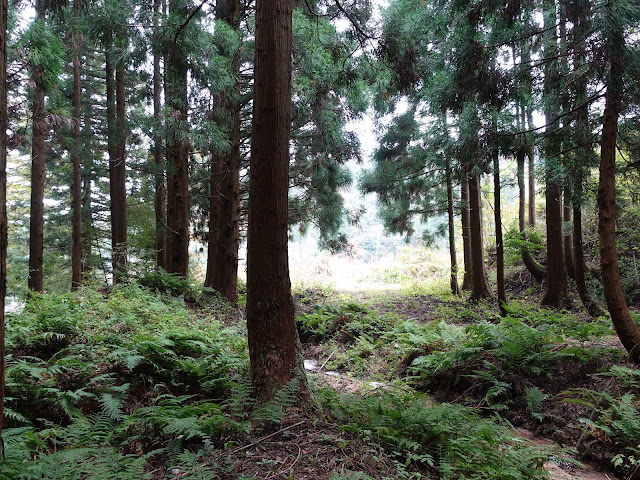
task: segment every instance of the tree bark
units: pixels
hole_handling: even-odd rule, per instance
[[[463,247],[464,273],[462,286],[462,290],[471,290],[472,286],[472,260],[471,243],[470,222],[469,218],[470,214],[469,209],[469,188],[468,175],[465,168],[464,170],[461,185],[461,217],[462,231]]]
[[[75,29],[72,35],[73,57],[73,108],[74,112],[73,129],[73,144],[71,157],[73,169],[72,196],[72,232],[71,265],[72,270],[71,289],[76,291],[82,284],[82,176],[81,167],[80,144],[81,100],[80,44],[80,36]],[[77,22],[79,15],[79,0],[73,0],[73,15]]]
[[[582,146],[577,151],[578,160],[575,173],[573,177],[573,236],[576,289],[583,304],[592,317],[599,317],[605,315],[605,311],[597,301],[596,302],[587,289],[585,277],[585,265],[583,247],[582,224],[582,212],[584,173],[591,164],[591,159],[594,155],[593,147],[589,143],[589,138],[591,133],[588,129],[589,123],[589,109],[588,104],[584,104],[576,113],[576,124],[579,128],[577,143]],[[575,15],[570,19],[574,24],[574,65],[582,65],[586,55],[585,40],[589,30],[589,21],[590,9],[589,0],[585,0],[575,8],[570,10]],[[579,105],[583,103],[587,96],[587,78],[584,74],[575,81],[575,103]]]
[[[631,317],[624,295],[620,279],[615,236],[616,206],[615,178],[616,174],[616,151],[618,120],[621,107],[623,88],[622,78],[625,68],[625,40],[621,29],[616,29],[609,32],[611,63],[605,98],[605,105],[601,143],[600,169],[598,193],[598,205],[599,219],[598,228],[600,244],[600,259],[605,300],[616,331],[623,345],[628,352],[632,361],[640,364],[640,331]]]
[[[162,101],[161,101],[162,89],[161,53],[154,50],[153,59],[153,92],[154,136],[153,154],[155,170],[155,193],[154,206],[156,221],[155,241],[156,259],[156,267],[166,270],[166,236],[167,232],[166,225],[167,221],[166,214],[166,201],[165,170],[163,152],[163,140],[161,134],[161,121]],[[159,21],[161,5],[161,0],[153,0],[154,21],[154,25],[159,26]]]
[[[7,152],[6,132],[7,128],[7,84],[6,80],[7,64],[7,34],[8,0],[0,0],[0,445],[4,445],[3,438],[5,391],[6,365],[5,360],[5,308],[6,286],[7,244],[8,230],[6,200],[6,190],[7,178],[6,174]],[[2,448],[2,456],[4,459],[4,448]]]
[[[497,146],[493,154],[494,199],[494,214],[496,238],[496,267],[497,289],[497,297],[501,314],[506,317],[507,312],[505,307],[507,302],[504,273],[504,247],[502,231],[501,204],[500,165],[499,167],[499,152]]]
[[[572,234],[573,228],[568,228],[571,223],[572,217],[572,206],[571,189],[565,185],[563,199],[563,242],[564,248],[565,266],[567,274],[570,278],[575,279],[576,274],[575,271],[575,264],[573,247],[572,242]]]
[[[454,205],[450,159],[447,156],[446,161],[446,171],[447,197],[448,228],[449,236],[450,263],[451,263],[450,285],[452,294],[458,296],[461,294],[458,282],[458,272],[455,241],[455,228]],[[445,129],[446,127],[446,120],[445,122]]]
[[[219,226],[217,267],[215,273],[213,288],[220,292],[227,301],[237,302],[237,282],[239,235],[239,174],[241,157],[240,146],[240,107],[237,101],[239,94],[239,84],[235,89],[231,98],[227,93],[222,95],[223,101],[227,110],[231,117],[231,127],[230,131],[231,149],[224,159],[221,165],[220,190],[220,221]],[[238,0],[219,0],[216,6],[216,16],[234,29],[238,29],[240,20],[240,4]],[[239,73],[239,59],[237,53],[233,61],[235,71]]]
[[[93,220],[91,190],[91,185],[92,173],[90,168],[91,162],[85,162],[82,177],[82,186],[83,190],[82,203],[82,279],[85,283],[92,266],[92,254]],[[92,133],[91,119],[92,113],[90,102],[85,102],[84,123],[83,127],[85,138],[85,148],[86,154],[85,158],[92,158],[91,154],[93,150],[91,143]]]
[[[32,109],[32,154],[31,187],[30,224],[29,251],[29,270],[28,287],[30,291],[43,292],[43,245],[44,223],[44,196],[45,174],[45,136],[47,132],[47,127],[45,117],[45,99],[44,88],[38,80],[41,73],[38,69],[34,68],[32,79],[34,90]]]
[[[547,107],[545,113],[547,127],[545,143],[545,185],[546,189],[545,202],[547,241],[547,281],[546,290],[542,300],[543,305],[559,308],[564,304],[566,292],[566,273],[563,248],[562,200],[562,189],[556,172],[553,163],[558,161],[558,143],[557,128],[554,123],[558,114]],[[557,42],[555,31],[552,27],[557,22],[555,0],[544,0],[544,25],[547,30],[544,35],[544,53],[547,58],[554,58],[557,51]],[[557,69],[554,61],[548,61],[545,67],[544,94],[547,99],[557,99]]]
[[[188,166],[189,148],[187,114],[187,64],[183,51],[178,43],[179,39],[175,37],[168,47],[165,57],[165,96],[170,125],[168,137],[166,141],[167,177],[167,271],[184,277],[188,276],[189,258],[188,252],[189,242],[189,209]],[[169,5],[169,13],[179,18],[186,14],[186,9],[182,0],[170,0]]]
[[[535,200],[536,196],[535,165],[535,150],[533,142],[526,138],[525,148],[528,161],[528,226],[532,228],[536,226],[536,217]],[[535,128],[533,117],[533,113],[531,108],[523,104],[522,108],[523,124],[525,126],[524,118],[526,115],[526,128],[530,129]],[[523,65],[529,65],[531,61],[529,47],[525,46],[522,50],[522,61]],[[531,94],[530,90],[527,94]]]
[[[222,165],[222,159],[220,155],[212,153],[210,163],[210,194],[209,217],[208,249],[207,258],[207,268],[204,286],[214,288],[217,269],[219,264],[219,246],[221,219],[221,196],[220,189]]]
[[[288,196],[289,146],[291,119],[292,0],[257,0],[256,7],[254,88],[252,129],[253,135],[250,174],[249,209],[247,247],[247,323],[251,378],[259,403],[273,399],[277,391],[294,380],[299,381],[301,390],[300,404],[307,403],[308,389],[299,339],[295,323],[288,264]]]
[[[470,224],[471,242],[472,272],[472,288],[471,299],[476,300],[482,298],[487,298],[493,296],[489,286],[484,261],[484,250],[482,226],[482,211],[480,185],[480,175],[473,175],[469,177]]]
[[[523,241],[527,241],[526,226],[526,190],[524,174],[525,160],[525,156],[526,152],[525,148],[520,148],[516,154],[517,166],[517,177],[519,192],[519,212],[518,219],[519,231]],[[535,260],[527,247],[521,247],[521,255],[525,266],[537,282],[542,282],[546,275],[545,268]]]

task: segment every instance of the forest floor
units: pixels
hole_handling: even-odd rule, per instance
[[[539,308],[534,294],[512,299],[507,317],[501,318],[493,302],[473,303],[446,293],[446,289],[417,288],[371,291],[338,291],[327,288],[296,289],[297,321],[315,408],[303,411],[296,409],[297,385],[288,386],[274,402],[258,408],[251,402],[243,311],[189,288],[176,297],[178,286],[157,278],[143,287],[134,284],[103,292],[84,290],[75,294],[34,296],[23,312],[8,319],[6,458],[0,465],[0,479],[252,479],[337,480],[400,479],[465,479],[520,480],[541,478],[598,480],[634,478],[640,455],[640,373],[628,360],[607,318],[589,319],[579,307],[561,312]],[[174,296],[147,289],[159,285]]]

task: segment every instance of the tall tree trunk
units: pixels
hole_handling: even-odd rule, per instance
[[[469,179],[466,169],[463,169],[463,176],[461,184],[461,217],[462,231],[463,247],[464,273],[462,286],[462,290],[471,290],[472,284],[472,261],[471,242],[469,202]]]
[[[209,216],[208,248],[207,259],[207,268],[204,286],[214,288],[215,280],[219,262],[219,246],[221,219],[221,196],[220,189],[222,165],[222,159],[220,155],[212,153],[210,163],[210,193]]]
[[[112,165],[115,183],[115,195],[112,199],[112,222],[117,222],[116,237],[112,240],[114,251],[114,282],[121,282],[126,276],[127,254],[127,216],[126,193],[126,110],[125,99],[126,95],[125,86],[125,70],[124,65],[120,63],[116,68],[116,163]]]
[[[82,283],[82,180],[80,146],[81,96],[80,47],[80,37],[74,26],[74,31],[72,35],[73,55],[73,108],[74,112],[73,135],[73,144],[71,157],[73,169],[72,196],[72,231],[71,264],[72,269],[71,290],[78,290]],[[79,17],[79,0],[73,0],[73,15],[76,22]]]
[[[31,187],[30,224],[29,251],[29,270],[28,287],[30,291],[43,292],[43,245],[44,223],[44,196],[45,174],[45,136],[47,132],[47,126],[45,118],[45,100],[44,87],[38,80],[40,73],[35,67],[32,76],[34,88],[32,111],[33,122],[32,127],[32,154]]]
[[[257,399],[262,402],[273,399],[276,392],[294,379],[301,383],[301,403],[305,403],[308,390],[299,339],[295,323],[288,264],[288,186],[291,107],[292,0],[256,0],[254,86],[250,180],[247,249],[247,323],[251,378]]]
[[[525,148],[528,161],[528,226],[534,228],[536,223],[536,217],[535,200],[536,196],[535,165],[535,150],[534,143],[527,138],[525,141]],[[533,113],[532,108],[523,103],[522,108],[523,125],[528,129],[535,128],[533,117]],[[529,47],[526,43],[522,50],[522,61],[523,65],[529,65],[531,60]],[[531,94],[530,90],[527,94]],[[526,124],[524,119],[526,116]]]
[[[93,176],[91,170],[92,162],[85,161],[83,165],[85,170],[82,173],[82,186],[83,190],[82,203],[82,281],[86,281],[93,265],[92,260],[93,219],[91,191],[91,180]],[[85,109],[83,131],[85,138],[85,158],[92,158],[93,147],[91,143],[92,133],[92,127],[91,123],[92,111],[90,102],[84,102]]]
[[[189,257],[188,253],[189,241],[189,210],[188,165],[189,150],[187,108],[187,62],[177,37],[168,47],[165,57],[165,96],[170,126],[166,141],[167,181],[167,271],[184,277],[188,276]],[[186,9],[184,3],[180,0],[170,0],[169,5],[169,12],[177,18],[186,17]]]
[[[523,241],[527,241],[526,228],[526,191],[524,169],[525,171],[525,156],[526,152],[525,148],[519,148],[516,155],[517,165],[517,177],[519,192],[519,210],[518,219],[519,231]],[[546,273],[543,266],[538,263],[533,257],[528,248],[522,246],[521,253],[524,265],[538,283],[544,280]]]
[[[496,239],[496,267],[497,289],[497,297],[501,313],[504,317],[507,312],[505,308],[507,302],[504,273],[504,247],[502,231],[501,204],[500,166],[499,163],[499,152],[497,146],[493,154],[494,199],[494,212]]]
[[[6,74],[7,54],[6,50],[7,42],[7,34],[8,0],[0,0],[0,445],[4,445],[2,433],[4,424],[5,376],[6,371],[5,354],[5,308],[6,286],[7,240],[8,232],[6,200],[6,187],[7,181],[6,174],[7,152],[6,136],[7,124],[7,103]],[[2,458],[4,458],[4,447],[2,447]]]
[[[222,294],[223,298],[231,302],[237,302],[237,281],[239,238],[239,174],[241,157],[240,146],[240,107],[237,101],[239,94],[239,85],[236,85],[233,95],[223,94],[224,102],[231,117],[231,127],[230,136],[231,150],[225,157],[221,166],[220,191],[220,221],[217,265],[213,287]],[[218,0],[216,7],[216,17],[235,29],[240,27],[240,2],[236,0]],[[240,60],[237,53],[233,61],[235,71],[239,72]]]
[[[576,124],[579,128],[577,142],[580,146],[577,152],[579,159],[573,179],[573,236],[576,289],[583,304],[592,317],[597,317],[605,315],[604,309],[596,302],[587,289],[585,277],[585,267],[583,247],[582,224],[582,212],[584,175],[585,169],[584,165],[588,166],[592,164],[591,159],[594,155],[593,147],[589,143],[591,133],[588,129],[589,123],[589,107],[585,102],[576,113]],[[589,0],[581,0],[571,11],[575,15],[570,19],[574,24],[574,65],[578,66],[583,64],[586,56],[586,48],[585,41],[589,31],[589,25],[590,9]],[[575,81],[575,105],[582,105],[587,97],[587,77],[583,74]]]
[[[542,300],[543,305],[555,307],[561,307],[565,300],[567,282],[563,248],[562,197],[562,188],[554,164],[559,161],[558,154],[557,113],[547,106],[545,113],[547,128],[545,143],[545,184],[546,188],[545,201],[547,241],[547,281],[546,290]],[[555,0],[544,0],[544,26],[546,30],[544,41],[544,56],[549,59],[545,67],[544,94],[548,102],[558,98],[556,59],[553,60],[557,53],[557,41],[554,26],[557,21]]]
[[[156,260],[156,264],[158,268],[166,269],[166,236],[167,232],[166,225],[167,220],[166,215],[166,191],[164,174],[165,170],[163,152],[163,140],[161,134],[161,119],[162,101],[161,101],[162,89],[161,53],[154,50],[153,59],[153,87],[154,137],[153,154],[155,170],[155,199],[154,204],[156,223],[155,240]],[[153,0],[154,21],[154,25],[159,26],[161,4],[160,0]]]
[[[482,226],[482,212],[480,184],[480,175],[473,175],[469,177],[470,224],[471,242],[472,272],[472,288],[471,299],[476,300],[482,298],[487,298],[493,296],[489,287],[484,261],[484,250]]]
[[[605,98],[605,105],[601,143],[600,171],[598,193],[598,205],[599,219],[598,228],[600,244],[600,259],[605,300],[617,334],[632,360],[636,363],[640,363],[640,331],[631,316],[625,299],[620,280],[615,236],[616,208],[615,178],[616,174],[616,152],[618,117],[620,112],[623,92],[623,82],[622,78],[625,68],[625,42],[622,29],[613,29],[609,33],[610,59],[611,63]]]
[[[569,277],[575,279],[575,264],[572,240],[572,233],[573,229],[568,227],[571,225],[572,215],[572,201],[571,188],[567,186],[564,187],[563,204],[563,241],[566,273]]]
[[[458,282],[458,272],[455,241],[455,228],[454,205],[450,159],[447,156],[446,161],[446,173],[447,195],[448,230],[449,234],[449,239],[450,261],[451,265],[450,284],[452,294],[458,296],[461,294]],[[445,129],[446,127],[446,120],[445,122]]]

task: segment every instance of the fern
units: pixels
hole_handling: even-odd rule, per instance
[[[252,412],[251,417],[253,421],[265,424],[277,424],[281,423],[284,413],[293,407],[298,404],[300,396],[300,384],[299,379],[294,378],[275,393],[273,400],[267,402],[266,404]]]

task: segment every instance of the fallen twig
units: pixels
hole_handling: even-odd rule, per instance
[[[303,420],[292,425],[284,427],[279,430],[259,439],[252,443],[235,449],[231,451],[231,454],[234,454],[252,447],[261,443],[266,440],[275,436],[278,434],[295,427],[301,425],[307,421]]]

